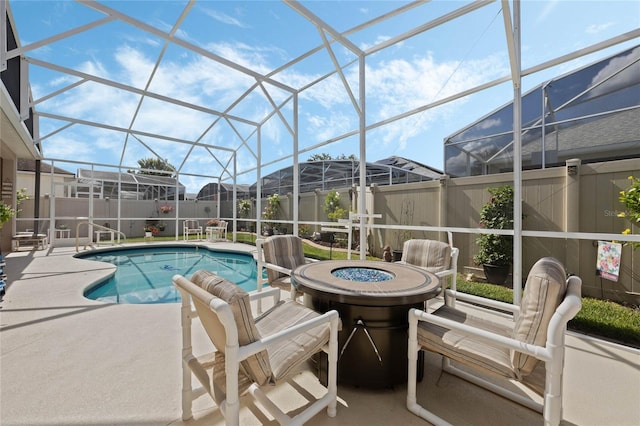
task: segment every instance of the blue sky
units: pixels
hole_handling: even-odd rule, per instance
[[[229,163],[229,149],[237,149],[238,171],[254,169],[258,148],[253,126],[233,120],[234,116],[260,122],[273,110],[270,100],[280,105],[290,94],[267,82],[230,109],[236,99],[255,83],[255,79],[204,57],[177,42],[166,45],[160,36],[116,20],[27,53],[36,110],[43,113],[40,126],[45,157],[97,163],[134,167],[138,159],[156,154],[167,159],[184,173],[179,180],[193,193],[212,179],[194,175],[218,176]],[[462,17],[366,57],[366,122],[370,125],[509,74],[509,67],[500,2],[494,2]],[[186,45],[202,49],[264,75],[323,44],[318,30],[286,4],[274,1],[201,1],[194,4],[175,34]],[[522,1],[522,65],[525,69],[640,27],[640,1],[570,1]],[[374,161],[396,154],[439,168],[443,167],[443,138],[510,101],[513,93],[510,82],[380,127],[367,133],[367,161]],[[340,78],[335,75],[299,94],[299,145],[301,162],[315,153],[359,155],[358,138],[353,136],[328,145],[322,144],[358,128],[358,116]],[[106,15],[74,1],[9,1],[23,46],[99,19]],[[456,1],[433,1],[346,37],[363,51],[469,3]],[[301,3],[340,33],[347,31],[406,3],[377,1],[315,1]],[[292,140],[290,133],[293,107],[290,101],[261,128],[261,161],[269,163],[262,175],[291,164]],[[104,1],[106,6],[164,32],[171,30],[188,2],[182,1],[148,1]],[[273,79],[294,88],[301,88],[334,69],[331,56],[322,50],[287,69],[273,74]],[[639,43],[636,39],[524,78],[523,92],[543,82]],[[90,81],[74,86],[43,102],[37,100],[79,81],[84,73],[157,94],[155,99]],[[135,130],[134,135],[78,124],[68,127],[64,117],[100,123],[105,126]],[[343,46],[332,44],[334,57],[342,66],[357,58]],[[346,66],[343,76],[358,97],[358,66]],[[154,138],[152,133],[201,144],[196,146]],[[160,101],[159,97],[177,98],[185,105],[197,105],[200,110]],[[228,111],[232,119],[219,121],[210,111]],[[253,172],[240,175],[240,183],[253,183],[257,175]],[[55,162],[70,171],[88,166]],[[74,69],[75,76],[54,68]]]

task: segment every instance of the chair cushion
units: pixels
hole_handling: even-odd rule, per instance
[[[547,257],[539,260],[533,266],[528,275],[521,303],[520,313],[515,325],[513,335],[514,339],[538,346],[545,346],[547,337],[547,330],[552,316],[566,295],[566,273],[563,265],[555,258]],[[514,351],[511,357],[513,367],[519,379],[531,373],[539,362],[537,358]]]
[[[411,239],[404,242],[403,251],[401,262],[421,267],[430,272],[434,273],[449,269],[451,261],[451,248],[448,243],[432,240]]]
[[[291,235],[278,235],[268,237],[263,244],[264,255],[265,261],[282,267],[288,269],[293,269],[300,265],[305,264],[304,249],[303,251],[302,241],[299,237]],[[286,274],[267,268],[268,281],[270,285],[280,278],[286,276]]]
[[[242,288],[207,270],[200,270],[193,274],[191,281],[213,295],[228,303],[232,311],[237,329],[239,346],[244,346],[260,339],[260,333],[256,327],[252,313],[249,296]],[[240,362],[241,366],[250,377],[260,385],[264,385],[272,379],[272,372],[267,351],[261,351]],[[225,342],[213,341],[218,350],[224,353]]]
[[[325,323],[304,333],[299,334],[285,343],[268,349],[275,383],[285,378],[312,355],[321,350],[324,345],[328,343],[330,332],[329,324]],[[256,319],[256,325],[261,335],[267,336],[320,316],[320,314],[294,301],[289,301],[279,304]]]
[[[449,358],[473,367],[479,367],[494,374],[509,378],[515,378],[515,374],[512,370],[509,350],[492,344],[428,322],[419,321],[417,333],[418,344],[426,349],[443,355]],[[510,336],[513,331],[510,327],[473,316],[445,305],[444,305],[431,314],[474,327],[479,328],[505,336]]]
[[[279,288],[282,290],[289,291],[291,287],[291,277],[289,276],[284,275],[274,280],[269,283],[270,286]]]

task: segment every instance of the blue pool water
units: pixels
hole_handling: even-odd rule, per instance
[[[216,251],[200,247],[146,247],[140,248],[111,250],[93,254],[80,256],[81,258],[106,262],[118,265],[114,276],[85,290],[84,296],[90,299],[113,303],[133,303],[137,304],[154,303],[173,303],[181,301],[179,294],[172,283],[173,275],[178,274],[188,277],[199,269],[209,270],[249,291],[255,290],[257,271],[256,262],[251,254],[223,251]]]

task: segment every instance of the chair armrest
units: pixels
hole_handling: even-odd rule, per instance
[[[471,295],[469,294],[451,290],[445,290],[445,296],[450,297],[456,300],[459,300],[495,309],[497,309],[513,313],[519,313],[520,307],[516,305],[511,304],[482,297]]]
[[[564,300],[558,307],[550,320],[549,331],[547,337],[547,345],[560,345],[563,340],[564,333],[566,329],[566,325],[569,320],[573,319],[580,310],[582,306],[581,293],[581,288],[582,280],[577,276],[570,276],[567,281],[567,293]]]
[[[331,310],[320,316],[298,324],[294,326],[269,336],[264,337],[257,341],[239,348],[239,360],[243,360],[250,356],[268,348],[269,346],[273,346],[291,339],[294,336],[301,334],[322,324],[328,323],[335,336],[337,336],[339,321],[339,313],[335,310]]]
[[[469,336],[474,337],[489,343],[533,356],[543,361],[551,361],[551,352],[548,348],[540,346],[528,344],[524,342],[482,329],[459,323],[418,309],[412,308],[409,313],[410,331],[412,328],[411,323],[414,322],[416,327],[418,321],[428,322],[448,329],[454,330],[462,334]]]
[[[248,293],[250,301],[255,301],[264,299],[269,297],[273,297],[273,303],[275,304],[279,302],[281,293],[280,294],[280,289],[273,287],[263,289],[262,291],[253,291]]]
[[[456,272],[456,271],[452,269],[447,269],[449,270],[445,270],[437,272],[434,274],[440,278],[448,276],[453,276]]]
[[[265,262],[263,262],[262,265],[263,267],[277,271],[285,274],[290,276],[293,270],[285,268],[281,266]]]

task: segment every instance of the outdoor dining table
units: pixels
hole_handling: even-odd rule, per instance
[[[330,260],[301,265],[292,271],[292,282],[303,295],[304,304],[322,313],[332,309],[338,310],[343,326],[339,334],[339,350],[338,383],[370,388],[390,387],[406,382],[408,361],[407,350],[408,311],[412,308],[424,308],[425,301],[436,296],[441,290],[439,277],[425,270],[411,265],[365,260]],[[318,374],[322,381],[326,379],[326,354],[322,353],[319,358]],[[422,376],[424,358],[421,351],[418,360],[418,374]]]

